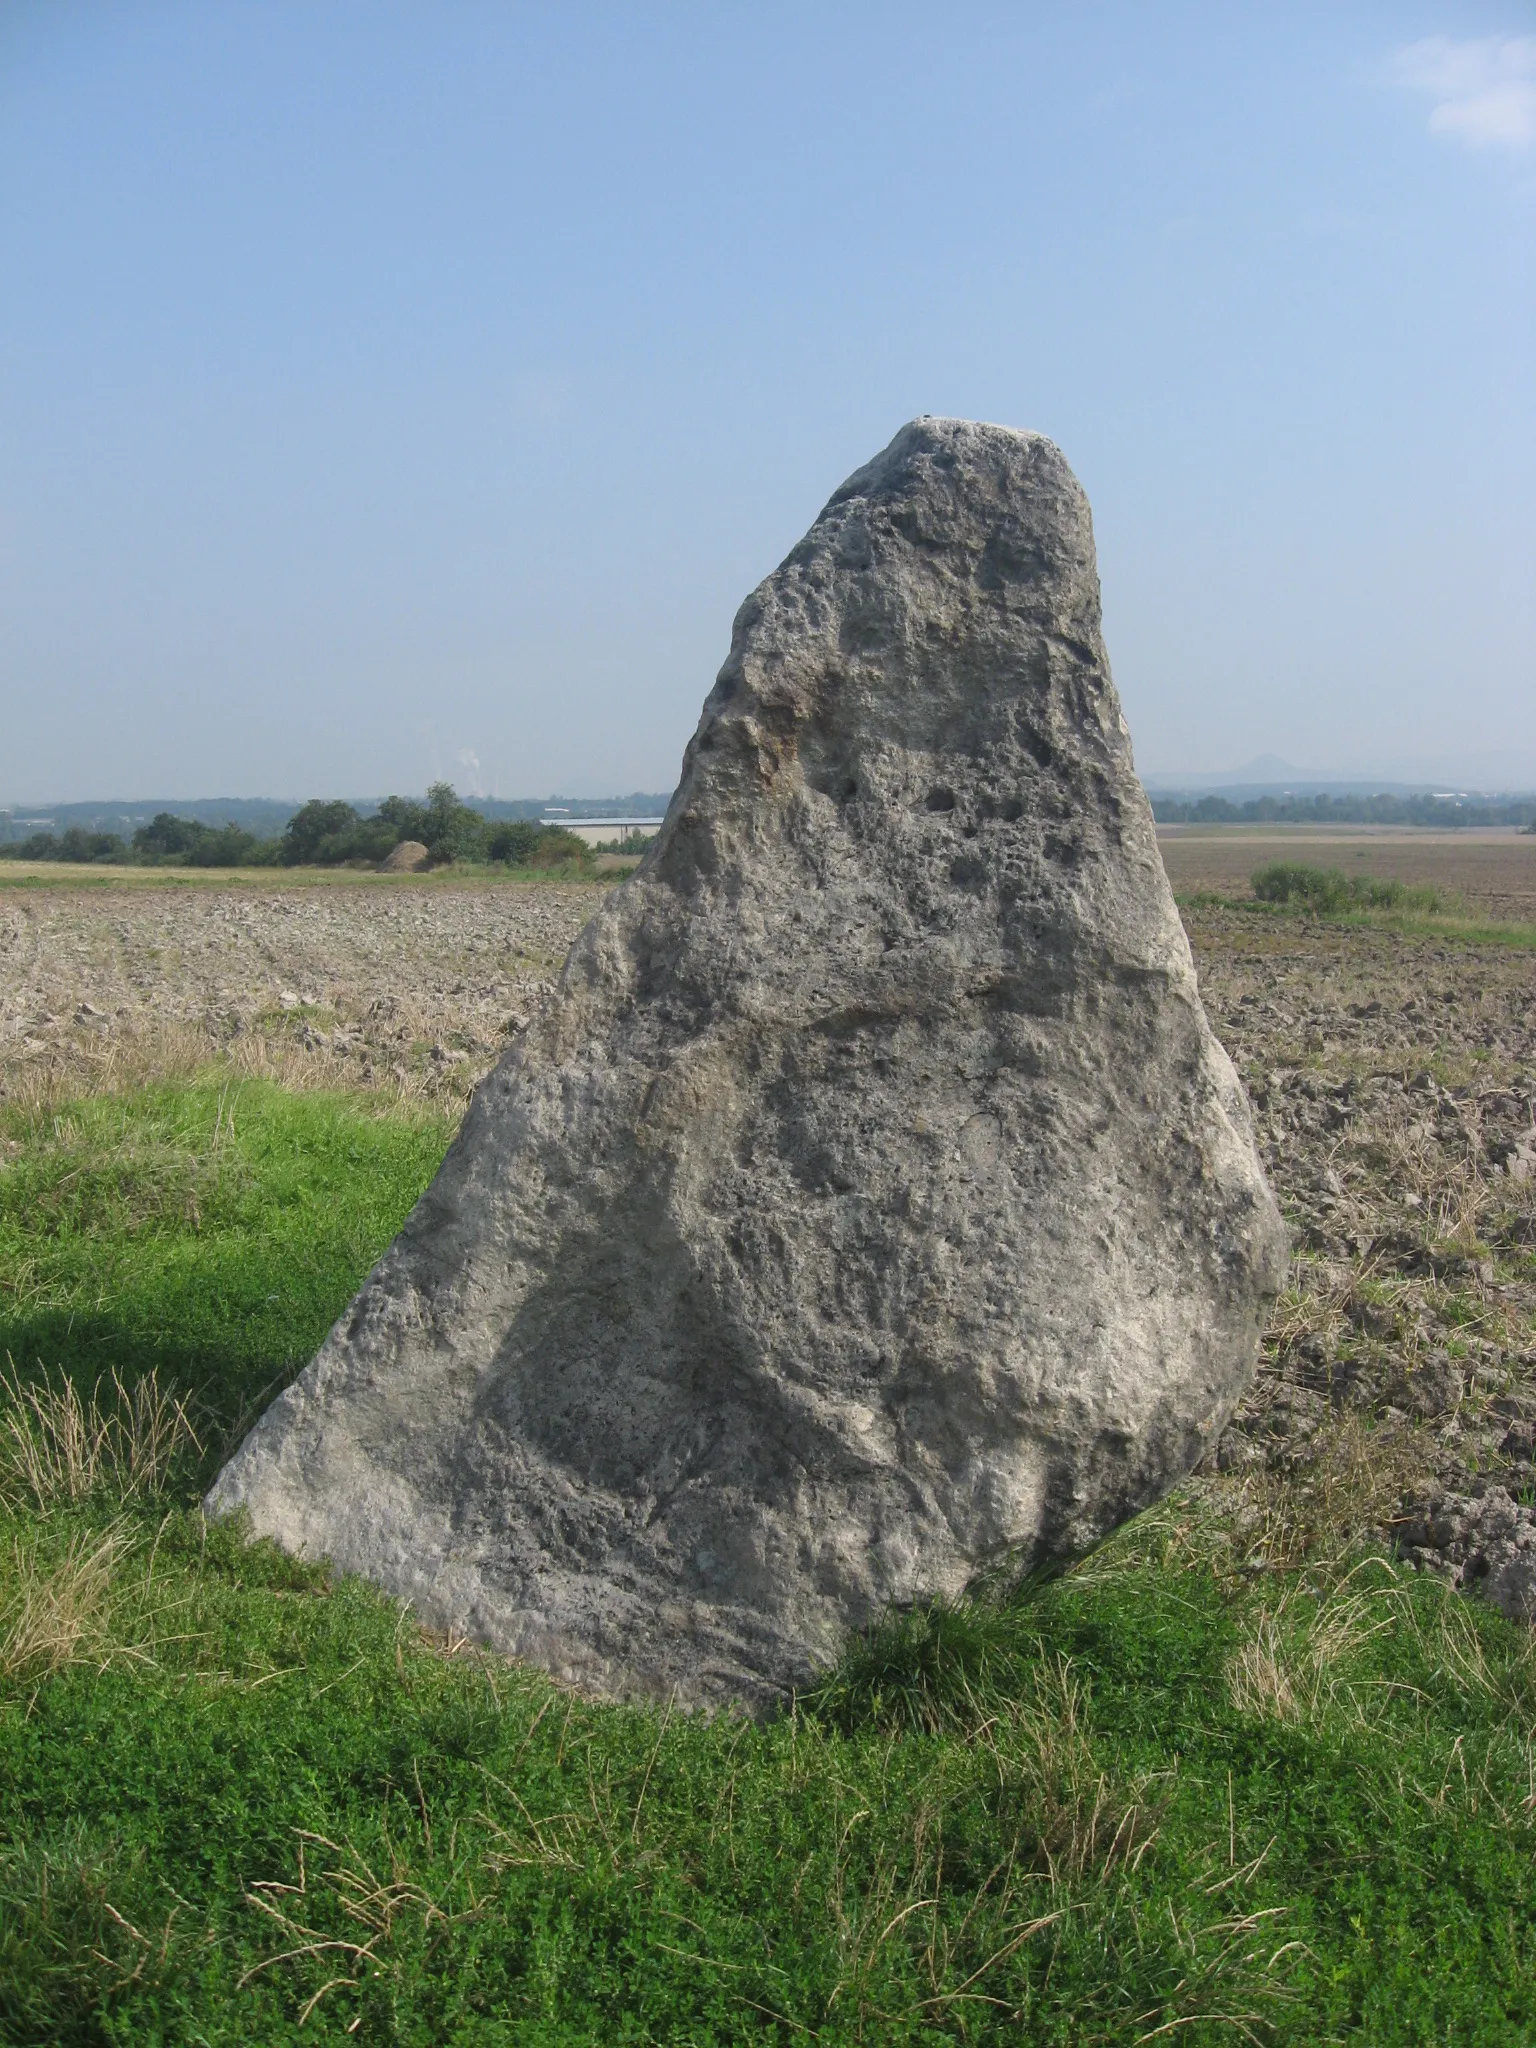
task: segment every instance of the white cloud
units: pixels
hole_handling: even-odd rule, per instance
[[[1391,74],[1399,85],[1428,94],[1434,101],[1429,117],[1429,132],[1450,137],[1472,146],[1497,145],[1519,150],[1536,145],[1536,35],[1506,36],[1461,40],[1440,36],[1427,37],[1398,51]]]

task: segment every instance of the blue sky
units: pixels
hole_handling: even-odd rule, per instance
[[[417,790],[438,773],[500,795],[668,788],[744,595],[787,551],[840,480],[920,411],[1037,427],[1059,441],[1094,503],[1110,652],[1144,770],[1219,770],[1271,750],[1307,768],[1536,783],[1536,8],[1525,6],[976,4],[540,5],[323,0],[7,0],[0,12],[0,800]]]

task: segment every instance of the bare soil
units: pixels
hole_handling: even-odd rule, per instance
[[[1515,1516],[1530,1521],[1536,1415],[1536,952],[1407,936],[1329,922],[1196,905],[1185,913],[1210,1017],[1248,1085],[1264,1160],[1293,1231],[1292,1279],[1273,1316],[1256,1385],[1218,1450],[1217,1468],[1244,1492],[1264,1550],[1293,1559],[1311,1548],[1416,1525],[1440,1495],[1507,1490]]]
[[[1536,1520],[1536,952],[1194,902],[1185,912],[1210,1017],[1248,1084],[1265,1161],[1294,1233],[1291,1285],[1275,1309],[1256,1385],[1213,1458],[1207,1486],[1228,1501],[1255,1566],[1411,1527],[1416,1561],[1435,1563],[1436,1501],[1496,1493],[1503,1516]],[[186,1074],[215,1055],[296,1086],[342,1086],[459,1102],[553,988],[567,948],[601,898],[594,885],[360,878],[318,885],[246,879],[0,888],[0,1098],[34,1104]],[[1368,871],[1447,882],[1483,903],[1536,908],[1536,839],[1373,835]],[[1234,879],[1298,843],[1296,834],[1163,840],[1175,885],[1236,893]],[[1463,1515],[1445,1567],[1476,1578]],[[1345,841],[1311,842],[1338,861]]]
[[[0,1095],[127,1085],[229,1052],[243,1068],[300,1085],[369,1086],[430,1095],[464,1094],[551,991],[569,946],[600,900],[601,888],[589,885],[363,879],[259,884],[244,880],[0,888]]]

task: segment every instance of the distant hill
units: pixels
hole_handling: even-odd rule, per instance
[[[116,833],[126,840],[162,811],[217,828],[231,823],[259,838],[276,838],[300,806],[302,799],[216,798],[196,799],[147,799],[47,804],[20,804],[0,808],[0,842],[26,839],[39,832],[62,833],[70,829]],[[552,807],[566,810],[573,820],[623,816],[662,816],[670,802],[670,793],[635,792],[606,799],[550,798],[507,800],[472,797],[464,800],[489,821],[536,818]],[[348,799],[364,817],[372,814],[382,797]]]
[[[1528,781],[1493,782],[1446,774],[1435,779],[1397,780],[1380,776],[1347,776],[1297,768],[1274,755],[1264,755],[1237,769],[1216,773],[1185,773],[1151,770],[1143,771],[1140,778],[1149,795],[1174,799],[1213,797],[1236,803],[1267,800],[1287,801],[1322,798],[1351,799],[1382,798],[1452,800],[1499,805],[1531,801],[1536,791]]]
[[[46,804],[21,804],[0,808],[0,840],[24,839],[44,830],[61,834],[72,827],[95,832],[115,832],[125,839],[159,813],[169,812],[216,828],[231,823],[259,838],[275,838],[300,805],[294,801],[267,799],[212,798],[189,800],[152,799]]]

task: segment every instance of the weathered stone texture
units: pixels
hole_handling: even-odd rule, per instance
[[[779,570],[745,601],[657,844],[576,941],[556,998],[483,1084],[438,1178],[308,1370],[272,1406],[220,1477],[210,1505],[410,1598],[427,1621],[465,1631],[595,1689],[767,1704],[835,1655],[847,1632],[887,1604],[960,1591],[981,1566],[1074,1554],[1169,1488],[1214,1440],[1252,1371],[1263,1308],[1284,1272],[1284,1231],[1254,1153],[1242,1090],[1207,1024],[1105,658],[1088,504],[1056,447],[1031,433],[925,417],[844,485]]]

